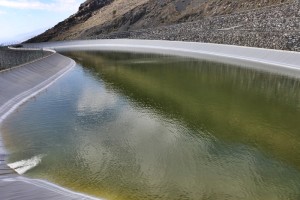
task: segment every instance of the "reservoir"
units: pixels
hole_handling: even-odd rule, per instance
[[[241,67],[186,58],[162,55],[112,52],[68,52],[64,54],[78,62],[77,66],[47,89],[21,106],[2,123],[0,129],[6,147],[10,153],[8,164],[22,175],[50,181],[73,190],[109,200],[264,200],[300,199],[300,80],[288,77]]]

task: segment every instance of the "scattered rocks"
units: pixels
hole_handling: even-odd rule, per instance
[[[249,11],[227,15],[212,17],[201,20],[173,25],[141,30],[117,32],[109,34],[101,34],[85,39],[110,39],[121,38],[144,39],[167,40],[189,41],[227,44],[236,45],[287,50],[300,51],[300,29],[299,4],[297,0],[295,2],[277,5]]]
[[[78,24],[80,24],[84,22],[92,16],[93,12],[98,10],[108,5],[114,1],[115,0],[88,0],[86,1],[80,5],[78,12],[71,16],[65,20],[59,23],[52,28],[48,30],[44,33],[28,40],[27,43],[43,42],[47,42],[61,34],[63,34],[69,30],[72,27]]]

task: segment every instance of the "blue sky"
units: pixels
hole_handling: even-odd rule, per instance
[[[31,37],[40,33],[52,27],[58,23],[58,22],[62,21],[78,10],[80,4],[86,0],[0,0],[0,23],[1,27],[0,32],[0,44],[5,44],[15,42],[20,42]]]

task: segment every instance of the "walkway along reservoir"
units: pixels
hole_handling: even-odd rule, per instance
[[[9,160],[10,166],[20,172],[31,177],[46,179],[73,190],[109,199],[175,199],[179,197],[193,199],[201,197],[219,199],[278,199],[283,198],[298,199],[300,186],[298,152],[299,87],[299,80],[284,75],[297,76],[296,54],[287,52],[242,48],[237,47],[187,43],[163,43],[159,47],[159,41],[132,41],[122,40],[106,41],[93,41],[65,43],[41,44],[61,51],[78,62],[74,68],[35,99],[28,102],[6,118],[0,128],[6,145],[11,153]],[[247,68],[200,60],[194,58],[200,58],[234,64],[234,62]],[[21,162],[38,164],[28,170]],[[165,54],[180,55],[185,57],[173,57]],[[251,69],[263,67],[263,71]],[[97,52],[93,50],[106,50],[106,52]],[[194,47],[189,54],[188,47]]]

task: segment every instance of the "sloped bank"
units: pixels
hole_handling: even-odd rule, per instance
[[[74,41],[54,42],[31,44],[24,44],[28,47],[49,48],[62,52],[65,51],[88,50],[123,51],[132,52],[155,53],[182,56],[231,64],[270,72],[300,78],[300,53],[298,52],[268,49],[227,45],[207,43],[190,42],[172,41],[152,40],[119,39],[108,39],[106,40],[80,40]]]
[[[44,58],[16,67],[6,70],[0,72],[0,123],[12,112],[23,103],[40,92],[45,89],[70,70],[75,66],[75,62],[71,59],[54,52],[53,54]],[[0,138],[0,199],[49,199],[96,199],[92,197],[70,191],[45,181],[41,180],[30,179],[19,175],[9,168],[5,162],[7,152],[4,147],[1,137]]]
[[[68,58],[57,53],[54,54],[42,59],[7,70],[1,71],[0,74],[0,115],[0,122],[12,111],[18,106],[28,99],[35,95],[39,92],[47,87],[66,72],[72,68],[75,64],[75,62],[69,58]]]
[[[252,48],[225,45],[198,43],[181,42],[161,41],[137,40],[91,40],[87,41],[78,41],[58,42],[34,44],[25,44],[24,46],[30,47],[47,48],[51,48],[60,51],[91,50],[124,51],[167,54],[172,55],[184,56],[232,64],[269,71],[292,76],[300,77],[300,66],[297,64],[300,63],[300,53],[287,51],[279,51],[266,49]],[[5,182],[0,180],[0,187],[5,188],[1,185],[7,186],[11,180],[17,182],[20,180],[22,181],[23,177],[11,178],[4,178]],[[63,192],[64,197],[58,196],[62,199],[69,199],[68,195],[76,195],[69,197],[75,199],[81,194],[75,194],[71,192],[67,192]],[[51,59],[46,62],[49,66],[54,63],[54,60]],[[44,183],[36,182],[37,187]],[[50,186],[48,187],[52,188],[55,186]],[[57,193],[61,193],[60,189]],[[27,194],[25,190],[23,194]],[[90,196],[85,198],[90,199]]]

